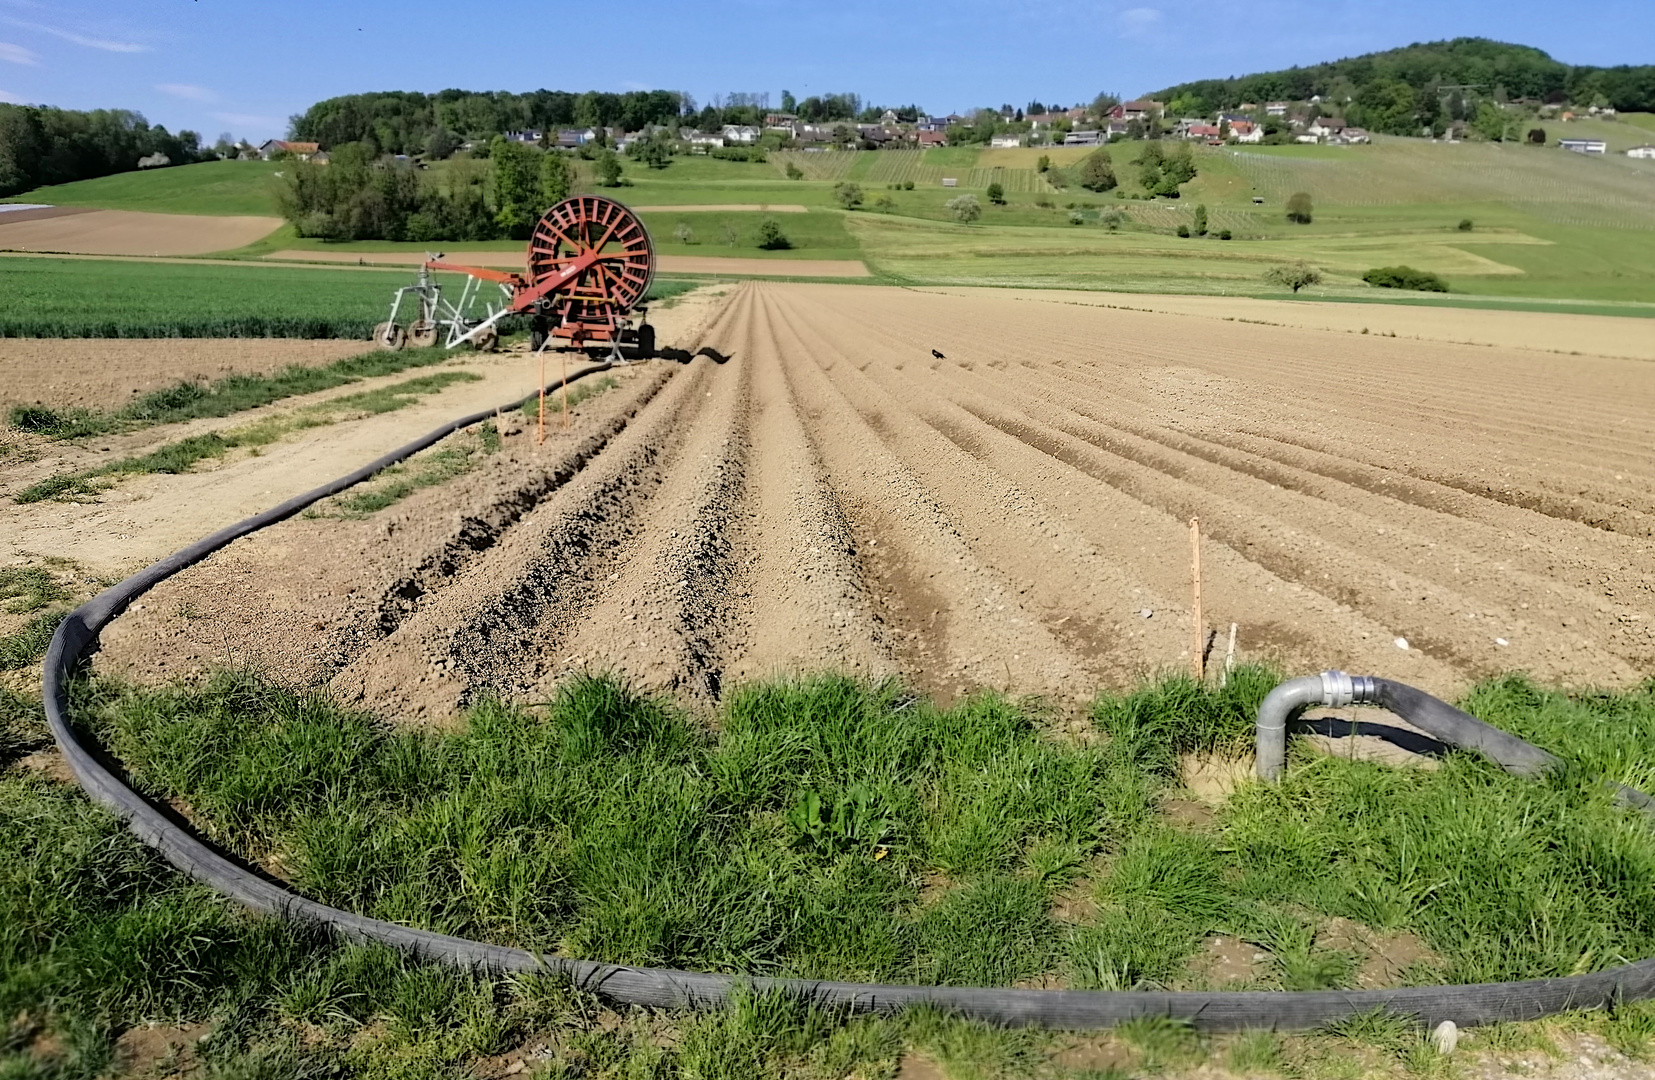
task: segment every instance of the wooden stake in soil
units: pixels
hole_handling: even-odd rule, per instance
[[[538,351],[540,372],[538,383],[539,389],[539,400],[537,438],[537,445],[544,444],[545,432],[545,366],[544,353],[543,348]]]
[[[1232,622],[1229,633],[1228,645],[1224,667],[1223,684],[1227,686],[1227,681],[1233,669],[1237,631],[1237,624]]]
[[[1204,680],[1204,666],[1206,646],[1201,600],[1200,530],[1198,518],[1193,517],[1189,520],[1192,551],[1192,577],[1193,595],[1192,614],[1193,624],[1192,628],[1193,668],[1195,678],[1200,681]]]

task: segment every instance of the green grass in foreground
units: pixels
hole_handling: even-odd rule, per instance
[[[494,938],[741,969],[1003,981],[1067,954],[1083,984],[1113,985],[1182,956],[1205,929],[1234,925],[1273,959],[1267,985],[1343,980],[1350,964],[1318,943],[1314,926],[1327,911],[1421,929],[1443,956],[1431,977],[1579,971],[1647,955],[1653,842],[1646,822],[1609,807],[1591,772],[1635,780],[1655,719],[1655,683],[1621,695],[1562,696],[1511,677],[1478,687],[1468,705],[1578,762],[1583,776],[1550,784],[1517,780],[1468,755],[1428,773],[1297,754],[1281,788],[1243,787],[1210,825],[1180,825],[1157,811],[1179,752],[1235,749],[1271,673],[1247,669],[1223,692],[1173,679],[1094,706],[1099,738],[1071,742],[1042,732],[1039,714],[990,696],[942,711],[897,690],[834,679],[746,688],[722,709],[717,732],[606,680],[576,680],[541,710],[481,705],[455,733],[407,733],[240,673],[220,673],[199,686],[140,690],[103,682],[76,686],[74,707],[151,790],[181,800],[202,829],[324,899],[414,923]],[[0,1076],[83,1077],[123,1072],[114,1039],[140,1023],[184,1025],[169,1068],[215,1076],[467,1077],[544,1046],[534,1076],[759,1078],[892,1076],[902,1056],[923,1053],[952,1078],[1126,1076],[1213,1063],[1247,1076],[1441,1075],[1447,1066],[1408,1023],[1378,1015],[1356,1017],[1320,1034],[1205,1037],[1152,1017],[1095,1040],[1117,1065],[1101,1074],[1055,1057],[1074,1041],[1057,1033],[998,1031],[918,1009],[893,1018],[851,1017],[776,996],[747,995],[707,1015],[613,1013],[556,978],[489,979],[437,968],[251,915],[172,871],[78,792],[11,764],[49,744],[38,702],[0,689]],[[1562,1023],[1594,1029],[1631,1055],[1648,1054],[1655,1014],[1638,1004]],[[1461,1051],[1560,1053],[1548,1025],[1504,1025],[1465,1032]],[[1095,903],[1093,916],[1053,915],[1055,899]]]
[[[253,858],[278,856],[300,891],[367,914],[441,931],[625,963],[820,977],[997,985],[1048,975],[1077,988],[1192,984],[1188,961],[1208,934],[1239,935],[1269,953],[1260,987],[1350,986],[1356,958],[1321,940],[1326,918],[1344,917],[1381,934],[1411,930],[1431,951],[1412,976],[1422,980],[1487,981],[1571,974],[1655,954],[1655,838],[1646,822],[1615,809],[1595,776],[1641,782],[1642,749],[1655,734],[1655,683],[1624,697],[1565,699],[1512,680],[1480,688],[1472,706],[1580,764],[1579,777],[1547,784],[1518,781],[1478,758],[1457,754],[1436,771],[1401,771],[1336,758],[1298,759],[1280,787],[1244,786],[1208,830],[1179,828],[1156,811],[1175,783],[1179,754],[1242,748],[1270,673],[1250,669],[1219,692],[1174,679],[1094,707],[1095,744],[1043,735],[1040,714],[991,695],[942,711],[897,690],[834,679],[748,688],[727,701],[713,734],[687,716],[602,679],[573,682],[544,711],[482,704],[456,735],[400,733],[328,703],[226,675],[201,690],[103,692],[86,713],[150,790],[187,803],[212,837]],[[1094,906],[1084,919],[1053,916],[1063,897]]]
[[[13,497],[16,503],[27,504],[49,499],[91,501],[118,477],[156,473],[175,474],[186,472],[204,460],[222,457],[233,450],[257,448],[273,443],[292,431],[335,422],[340,413],[376,414],[393,411],[415,403],[419,397],[440,391],[457,382],[479,381],[482,377],[465,371],[448,371],[422,376],[358,394],[343,396],[309,407],[292,417],[275,416],[243,427],[189,436],[167,443],[148,453],[121,458],[91,469],[54,475],[24,488]]]

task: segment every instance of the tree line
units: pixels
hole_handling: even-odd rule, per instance
[[[1499,101],[1522,98],[1558,104],[1601,105],[1624,111],[1655,111],[1655,65],[1609,67],[1573,66],[1557,61],[1539,49],[1478,38],[1461,38],[1421,44],[1315,65],[1222,79],[1201,80],[1172,86],[1153,95],[1177,115],[1207,115],[1248,103],[1308,100],[1314,96],[1341,104],[1350,99],[1345,118],[1374,131],[1414,136],[1427,127],[1440,132],[1448,121],[1476,113],[1466,100],[1468,86],[1472,95]]]
[[[351,142],[334,147],[329,165],[297,161],[288,168],[280,198],[281,211],[301,236],[335,240],[377,239],[414,242],[487,240],[501,238],[526,239],[543,210],[570,196],[577,179],[573,165],[564,155],[495,137],[486,159],[459,158],[439,170],[422,170],[404,160],[377,154],[369,143]],[[618,182],[620,170],[612,152],[603,151],[597,169],[600,182]]]
[[[48,107],[0,104],[0,197],[11,196],[37,187],[105,176],[138,168],[140,159],[163,156],[168,164],[176,165],[211,159],[217,155],[202,148],[199,133],[186,130],[173,134],[163,126],[149,124],[141,114],[128,110],[75,111]]]

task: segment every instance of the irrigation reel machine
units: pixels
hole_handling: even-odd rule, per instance
[[[510,316],[528,316],[531,321],[531,348],[537,352],[549,347],[589,350],[616,363],[655,355],[654,330],[645,320],[647,310],[642,304],[652,281],[655,262],[653,243],[641,219],[625,205],[602,196],[582,195],[569,198],[547,210],[536,224],[528,243],[525,273],[515,273],[444,262],[439,252],[422,263],[416,283],[395,291],[388,320],[374,328],[374,341],[387,348],[470,345],[479,350],[492,349],[498,340],[500,321]],[[456,272],[467,276],[457,300],[446,299],[436,272]],[[405,299],[416,308],[413,321],[405,325],[400,318]],[[493,300],[488,284],[498,287],[501,299]]]

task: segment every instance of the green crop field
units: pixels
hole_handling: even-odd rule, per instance
[[[411,280],[411,272],[251,265],[12,257],[0,259],[0,289],[9,301],[0,314],[0,337],[164,338],[169,337],[279,337],[368,339],[373,326],[386,317],[393,289]],[[684,282],[659,278],[651,291],[652,298],[667,298],[692,287]],[[445,284],[461,282],[460,275],[438,275]]]
[[[37,258],[0,258],[0,289],[9,300],[0,316],[0,337],[260,337],[365,338],[388,309],[392,289],[402,280],[393,273],[248,266]]]
[[[238,216],[274,216],[279,213],[276,198],[279,182],[275,176],[285,168],[279,163],[256,161],[221,161],[122,174],[42,188],[2,201],[165,213]]]

